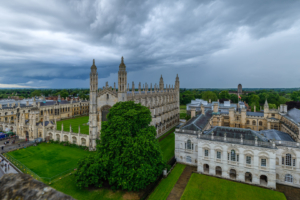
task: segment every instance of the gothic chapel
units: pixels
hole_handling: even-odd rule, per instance
[[[90,80],[90,95],[89,124],[90,150],[96,150],[96,139],[100,137],[101,122],[107,120],[106,115],[108,114],[109,110],[115,103],[125,101],[133,101],[149,108],[151,112],[152,118],[151,126],[152,125],[156,127],[157,137],[162,135],[175,126],[179,124],[179,118],[180,120],[179,112],[180,108],[179,103],[179,80],[178,73],[175,82],[175,87],[168,85],[164,86],[163,76],[160,77],[159,85],[155,84],[153,88],[151,83],[150,86],[146,83],[141,88],[141,83],[138,84],[138,89],[135,89],[135,85],[133,81],[131,89],[129,87],[129,83],[127,83],[127,75],[126,66],[124,62],[124,58],[122,56],[118,74],[118,91],[117,91],[115,82],[113,88],[107,84],[98,90],[98,75],[94,59],[91,67]]]

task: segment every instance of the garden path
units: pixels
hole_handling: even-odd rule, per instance
[[[197,168],[195,167],[190,166],[186,166],[184,170],[173,188],[167,199],[168,200],[180,200],[181,197],[190,178],[192,174],[192,172],[197,170]]]
[[[4,160],[0,165],[0,178],[5,174],[14,173],[18,173],[18,171],[16,171],[11,165],[8,170],[8,167],[5,168],[5,163],[8,164],[7,160],[5,159],[4,158],[2,155],[0,155],[0,159],[2,162],[3,158]]]

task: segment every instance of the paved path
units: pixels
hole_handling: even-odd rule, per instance
[[[11,165],[8,169],[8,167],[5,168],[5,163],[8,164],[8,163],[4,158],[4,160],[0,165],[0,178],[5,174],[14,173],[18,173],[18,171],[16,171]],[[1,155],[0,156],[0,160],[2,161],[4,157]],[[3,167],[2,165],[3,162]]]
[[[192,174],[192,172],[197,170],[197,168],[195,167],[190,166],[186,166],[183,172],[176,183],[168,197],[167,200],[180,200],[181,197],[188,182]]]

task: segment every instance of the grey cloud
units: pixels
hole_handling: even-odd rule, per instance
[[[7,1],[1,3],[0,10],[4,12],[6,17],[0,16],[0,57],[0,74],[10,74],[0,79],[9,83],[25,83],[31,80],[44,80],[51,87],[65,87],[50,80],[65,79],[69,82],[88,79],[91,61],[94,57],[99,70],[99,79],[107,79],[117,72],[121,56],[124,56],[128,71],[136,73],[140,71],[142,79],[150,79],[143,73],[151,68],[159,74],[171,69],[183,75],[181,82],[184,87],[195,87],[185,72],[215,74],[210,68],[211,59],[219,59],[214,54],[218,52],[232,48],[232,44],[238,42],[241,34],[245,34],[255,41],[270,37],[274,34],[287,30],[293,27],[300,28],[296,24],[299,18],[300,1],[240,1],[236,0],[226,1],[198,1],[194,0],[176,1],[167,0],[163,1],[150,0],[146,1],[99,0],[93,1],[76,0],[43,2],[35,0],[25,2],[20,0],[15,2]],[[229,69],[226,73],[229,77],[231,69],[235,69],[234,63],[227,61],[212,68],[219,72],[226,64]],[[220,88],[224,83],[235,86],[237,80],[220,78]],[[166,78],[173,83],[173,78]],[[210,77],[203,77],[203,82]],[[264,71],[270,71],[269,67]]]

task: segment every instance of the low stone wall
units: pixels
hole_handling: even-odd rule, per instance
[[[29,175],[25,174],[5,174],[0,180],[0,199],[19,200],[19,199],[26,200],[36,199],[59,200],[74,200],[72,197],[59,192],[43,183],[38,181],[34,179]]]

